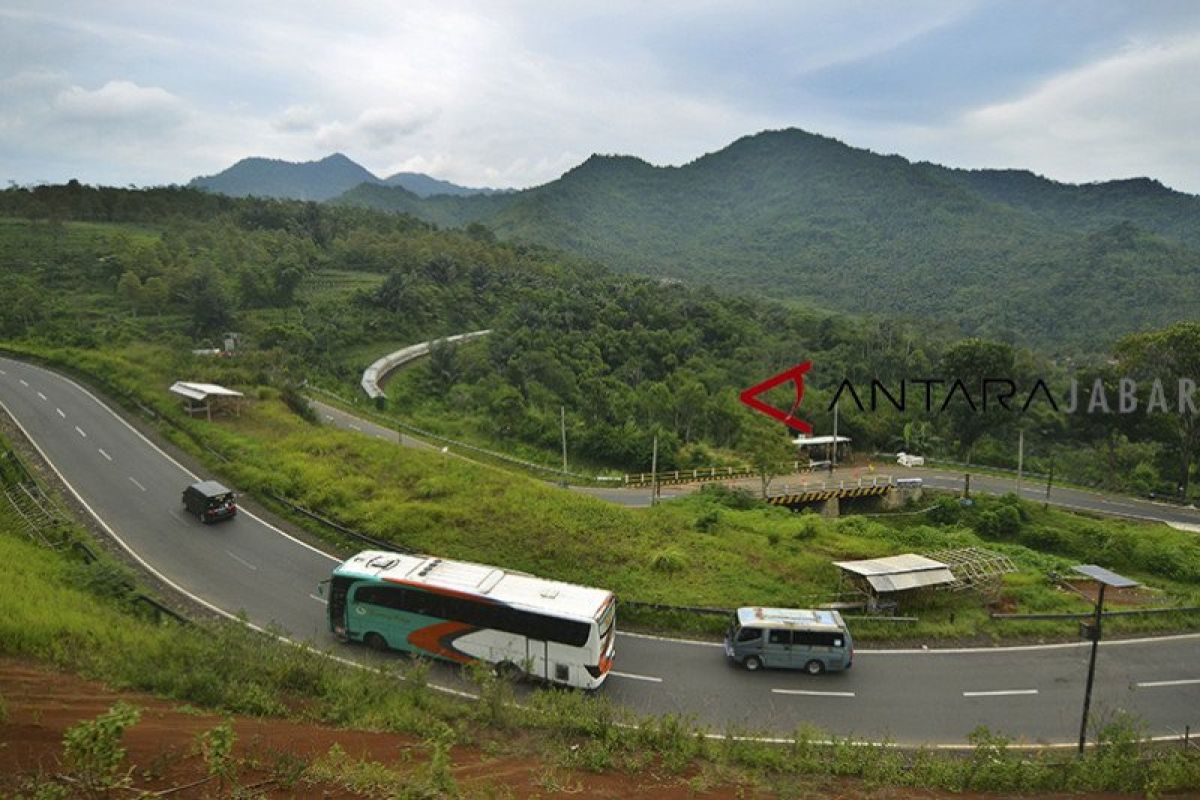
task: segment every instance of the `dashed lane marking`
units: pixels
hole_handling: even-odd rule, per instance
[[[251,563],[231,552],[226,550],[227,555],[252,570],[257,571],[258,567]]]
[[[662,683],[663,679],[658,677],[627,673],[616,671],[609,671],[611,676],[643,681],[657,683]]]
[[[1183,679],[1179,680],[1158,681],[1148,682],[1141,682],[1134,684],[1139,688],[1147,688],[1168,687],[1188,685],[1195,685],[1200,684],[1200,679]]]

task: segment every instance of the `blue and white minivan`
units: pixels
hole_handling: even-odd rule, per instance
[[[853,643],[850,633],[838,611],[748,607],[736,610],[727,633],[724,644],[726,655],[735,662],[752,671],[764,668],[801,669],[816,676],[826,671],[839,671],[852,667]]]

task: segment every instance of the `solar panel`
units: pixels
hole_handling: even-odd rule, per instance
[[[1138,582],[1096,565],[1078,565],[1073,567],[1074,571],[1092,578],[1108,586],[1116,588],[1126,588],[1138,586]]]

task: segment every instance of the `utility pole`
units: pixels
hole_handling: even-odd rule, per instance
[[[560,421],[562,449],[562,485],[566,487],[567,483],[568,462],[567,459],[567,446],[565,424],[565,406],[560,406]]]
[[[657,472],[657,434],[653,439],[652,462],[652,484],[651,505],[656,505],[658,495]]]
[[[1017,476],[1017,490],[1019,494],[1021,488],[1023,469],[1024,432],[1023,427],[1019,431],[1018,461]]]
[[[832,447],[831,464],[833,468],[836,468],[837,462],[838,438],[838,413],[839,403],[835,402],[833,422],[833,440]]]
[[[1047,479],[1045,494],[1044,508],[1048,508],[1054,471],[1054,459],[1051,457]]]

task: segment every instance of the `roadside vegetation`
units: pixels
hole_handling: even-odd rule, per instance
[[[1096,747],[1080,760],[1068,753],[1018,751],[1004,734],[980,729],[971,734],[972,748],[962,755],[866,746],[807,728],[798,729],[790,746],[756,742],[754,730],[709,731],[679,717],[641,718],[611,705],[603,695],[536,689],[517,705],[512,685],[483,670],[469,671],[480,700],[467,701],[442,695],[428,684],[428,665],[396,659],[383,668],[355,668],[256,633],[235,623],[158,624],[136,615],[107,582],[79,581],[82,566],[65,552],[41,548],[25,540],[7,504],[0,504],[0,558],[7,564],[5,593],[0,593],[0,654],[35,660],[98,680],[116,689],[145,691],[198,708],[228,714],[286,717],[350,728],[404,732],[419,738],[428,756],[417,768],[402,758],[393,763],[362,762],[335,749],[312,761],[292,758],[275,762],[269,781],[279,786],[334,785],[369,796],[463,797],[452,775],[452,746],[470,745],[492,753],[524,753],[545,762],[546,790],[569,770],[647,775],[699,791],[723,784],[791,796],[795,779],[861,779],[869,785],[1021,793],[1060,791],[1123,791],[1155,796],[1200,786],[1200,754],[1175,746],[1155,746],[1143,740],[1136,719],[1109,719],[1095,730]],[[120,703],[95,720],[79,724],[65,735],[59,771],[6,776],[0,786],[17,798],[110,797],[136,785],[138,775],[125,760],[121,735],[139,723],[139,709]],[[244,766],[233,754],[234,735],[224,722],[197,738],[212,788],[246,797],[238,777]]]
[[[551,578],[613,589],[623,601],[724,608],[746,605],[801,606],[850,599],[832,562],[962,547],[983,547],[1008,555],[1020,572],[1007,576],[994,607],[1013,613],[1084,613],[1091,608],[1085,599],[1052,583],[1051,573],[1069,574],[1072,564],[1097,561],[1147,583],[1153,607],[1200,606],[1200,544],[1194,535],[1162,525],[1111,519],[1091,519],[1006,498],[979,497],[966,509],[950,497],[896,514],[829,520],[759,503],[751,494],[714,487],[649,509],[629,509],[434,451],[404,448],[359,434],[314,424],[293,411],[275,388],[254,383],[262,364],[253,358],[215,359],[176,355],[163,348],[140,346],[124,352],[38,350],[34,354],[82,372],[107,393],[155,412],[161,433],[204,460],[234,487],[268,504],[280,497],[362,533],[413,550],[503,566]],[[852,621],[861,642],[1074,637],[1071,621],[994,622],[985,599],[972,592],[939,592],[907,601],[898,611],[918,622]],[[184,415],[164,390],[176,369],[197,369],[201,378],[242,388],[252,399],[239,414],[210,423]],[[660,630],[720,634],[727,621],[721,617],[631,607],[621,613],[625,624]],[[1187,629],[1200,624],[1200,613],[1114,619],[1108,631]],[[346,555],[366,545],[301,518],[295,519]]]

